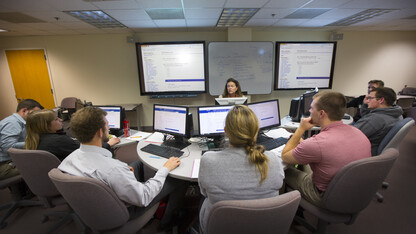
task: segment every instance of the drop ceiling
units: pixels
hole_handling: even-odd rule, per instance
[[[225,31],[228,27],[216,27],[217,23],[224,9],[233,8],[258,8],[255,14],[242,26],[258,30],[294,29],[328,31],[344,31],[348,30],[361,31],[416,31],[416,0],[116,0],[112,1],[104,0],[0,0],[0,28],[8,31],[0,32],[0,36],[56,35],[118,33],[205,31]],[[119,28],[99,28],[78,19],[65,12],[70,11],[85,11],[83,10],[102,11],[123,25]],[[328,26],[369,9],[385,9],[392,10],[387,13],[356,23],[346,26]],[[177,15],[169,18],[168,12]],[[177,17],[178,13],[183,16]]]

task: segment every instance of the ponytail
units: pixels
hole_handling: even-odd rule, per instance
[[[249,162],[255,165],[261,176],[260,184],[264,182],[268,175],[268,163],[269,159],[268,158],[264,153],[265,149],[262,145],[255,145],[255,143],[252,144],[245,147],[247,153],[249,157]]]

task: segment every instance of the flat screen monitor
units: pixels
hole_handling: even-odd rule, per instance
[[[334,68],[336,49],[336,42],[276,42],[276,60],[275,85],[274,90],[311,89],[317,87],[321,89],[330,89],[332,86]]]
[[[247,105],[256,115],[259,121],[260,129],[261,130],[269,129],[275,127],[280,126],[281,122],[280,121],[280,117],[279,102],[277,98],[276,100],[272,100],[253,103],[251,103]]]
[[[188,107],[170,105],[154,104],[153,119],[153,130],[156,131],[169,134],[181,136],[186,136],[187,119],[188,113]]]
[[[220,105],[229,105],[242,104],[246,104],[247,100],[247,97],[237,97],[233,98],[215,98],[216,103],[218,103]]]
[[[137,55],[141,95],[157,95],[180,94],[193,94],[206,92],[206,66],[205,41],[194,41],[192,42],[158,42],[136,43],[136,49]]]
[[[107,119],[110,130],[118,130],[122,128],[123,128],[122,121],[124,120],[123,115],[123,108],[120,106],[94,106],[100,108],[105,111],[107,112],[106,119]]]
[[[311,104],[313,100],[313,96],[319,92],[316,91],[310,91],[312,92],[307,92],[302,95],[301,108],[302,113],[300,114],[304,117],[309,117],[310,115],[309,109],[310,109]]]
[[[198,117],[199,131],[199,135],[207,137],[224,135],[224,131],[225,121],[228,112],[233,106],[230,105],[226,106],[212,106],[198,107]]]

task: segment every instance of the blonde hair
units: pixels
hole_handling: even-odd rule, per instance
[[[36,150],[39,144],[40,134],[49,133],[50,131],[50,125],[52,121],[56,118],[56,114],[54,111],[45,109],[43,110],[39,110],[31,112],[28,116],[26,122],[26,127],[27,137],[26,139],[24,148],[27,149],[32,150]]]
[[[231,109],[227,115],[225,125],[226,134],[228,137],[231,145],[237,147],[244,147],[249,157],[249,162],[255,165],[257,169],[260,173],[261,177],[260,184],[267,178],[268,174],[268,166],[267,162],[270,161],[264,153],[265,149],[262,145],[256,145],[256,142],[259,129],[259,124],[258,120],[256,116],[252,110],[246,106],[240,105],[236,105]]]

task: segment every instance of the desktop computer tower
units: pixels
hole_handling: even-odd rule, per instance
[[[293,122],[299,122],[301,118],[302,117],[300,112],[301,104],[301,97],[296,97],[298,98],[293,98],[291,101],[289,115],[291,118]]]
[[[192,113],[188,113],[187,119],[186,122],[186,138],[191,138],[193,134],[192,134],[194,129],[193,124],[193,117]]]

